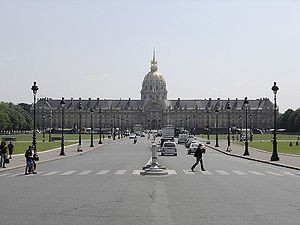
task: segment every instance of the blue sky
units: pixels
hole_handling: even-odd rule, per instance
[[[295,110],[300,107],[299,75],[300,69],[300,0],[254,0],[250,1],[204,0],[117,0],[0,0],[0,77],[0,101],[23,102],[32,103],[32,93],[30,89],[35,80],[39,86],[38,97],[67,98],[87,98],[140,99],[140,92],[144,76],[149,72],[153,49],[155,48],[159,70],[164,76],[167,83],[168,99],[174,99],[237,98],[245,98],[254,99],[266,97],[273,101],[273,94],[271,90],[274,80],[279,84],[278,103],[281,113],[290,108]]]

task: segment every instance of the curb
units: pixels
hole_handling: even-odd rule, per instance
[[[282,167],[290,169],[299,170],[300,172],[300,168],[298,167],[296,167],[284,164],[276,163],[272,163],[274,162],[259,159],[247,157],[245,156],[235,154],[227,152],[224,151],[208,145],[205,145],[209,148],[224,154],[227,155],[239,158],[241,158],[249,160],[263,163],[272,165],[280,167]]]

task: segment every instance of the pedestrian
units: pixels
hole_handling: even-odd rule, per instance
[[[10,141],[10,143],[8,145],[9,154],[9,158],[12,159],[12,155],[14,148],[14,144],[13,146],[12,141]]]
[[[0,167],[6,168],[5,163],[6,165],[7,150],[6,142],[2,140],[1,144],[0,145],[1,159],[0,163]]]
[[[205,145],[202,143],[200,143],[197,148],[196,152],[194,154],[194,158],[195,156],[196,160],[195,164],[191,167],[191,171],[195,172],[194,171],[195,167],[199,164],[200,161],[201,166],[201,170],[204,171],[205,171],[203,164],[202,155],[204,152],[205,154]]]
[[[26,163],[25,171],[25,175],[27,175],[31,173],[36,174],[35,168],[36,164],[35,164],[33,155],[32,146],[29,146],[25,153]]]

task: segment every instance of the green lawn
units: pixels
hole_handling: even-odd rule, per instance
[[[277,137],[278,143],[277,147],[278,149],[278,153],[284,153],[295,154],[300,155],[300,145],[296,146],[296,142],[298,138],[299,135],[292,135],[278,134]],[[255,134],[252,142],[249,141],[249,147],[251,147],[262,150],[270,152],[274,151],[273,150],[273,145],[271,141],[273,137],[273,134]],[[227,135],[222,134],[220,135],[219,136],[219,140],[227,140]],[[241,145],[244,145],[244,142],[237,142],[235,141],[231,143],[233,143]],[[215,134],[210,135],[210,140],[215,140]],[[199,137],[207,139],[207,135],[199,135]],[[293,146],[289,146],[290,141],[291,143],[292,141]],[[232,135],[231,137],[231,142],[232,140]]]
[[[18,135],[4,135],[0,136],[1,139],[7,137],[15,137],[16,141],[13,143],[15,148],[13,154],[20,154],[25,152],[28,147],[28,146],[32,144],[32,134],[22,134]],[[43,134],[37,134],[36,138],[37,140],[37,151],[44,151],[60,147],[61,141],[49,142],[49,136],[47,133],[45,136],[45,142],[42,142],[43,138]],[[64,137],[65,143],[64,141],[65,146],[72,145],[70,144],[78,143],[78,134],[65,134]],[[89,135],[91,134],[82,134],[82,140],[89,140],[91,136]],[[55,137],[61,137],[61,135],[59,134],[53,134],[50,136]],[[99,137],[99,135],[95,134],[94,135],[94,140],[97,140]]]

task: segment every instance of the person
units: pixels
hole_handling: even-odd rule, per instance
[[[29,146],[25,153],[26,163],[25,171],[25,175],[27,175],[31,173],[36,174],[35,168],[35,164],[33,155],[32,146]]]
[[[137,142],[137,136],[135,136],[134,139],[134,144],[138,143]]]
[[[201,170],[204,171],[205,171],[203,164],[202,155],[205,151],[205,147],[203,143],[200,143],[197,148],[196,152],[194,154],[194,158],[195,156],[196,160],[195,164],[191,167],[191,171],[195,172],[194,171],[195,167],[199,164],[200,161],[201,166]]]
[[[0,163],[0,167],[6,168],[5,163],[6,165],[7,150],[6,142],[2,140],[1,144],[0,145],[1,159]]]
[[[10,141],[10,143],[8,145],[9,154],[9,158],[12,159],[12,155],[14,148],[14,144],[13,146],[12,141]]]

